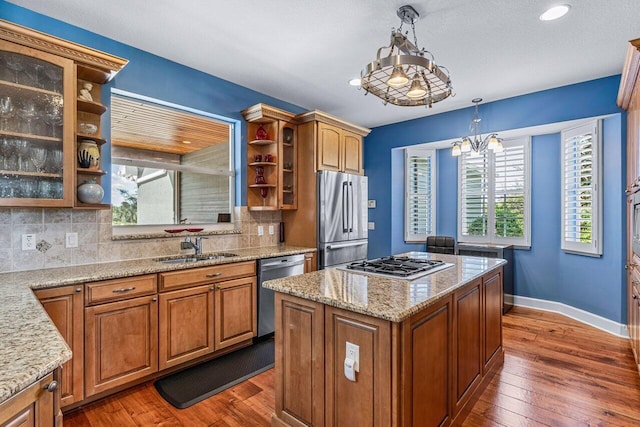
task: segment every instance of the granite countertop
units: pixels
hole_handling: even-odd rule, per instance
[[[311,252],[317,249],[286,246],[267,247],[232,250],[236,257],[185,263],[169,264],[158,263],[154,258],[27,271],[0,274],[0,355],[0,403],[1,403],[43,377],[71,358],[72,353],[41,305],[31,290],[48,288],[159,272],[193,268]]]
[[[304,275],[264,282],[263,287],[336,307],[395,322],[400,322],[417,313],[457,289],[507,262],[503,259],[457,256],[432,253],[414,253],[410,255],[432,259],[441,260],[454,265],[452,267],[412,280],[393,279],[356,272],[349,272],[337,269],[322,270]]]

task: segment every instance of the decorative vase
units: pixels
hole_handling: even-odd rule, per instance
[[[104,189],[100,185],[96,183],[95,179],[89,179],[82,184],[78,186],[77,191],[77,196],[79,201],[83,203],[87,203],[96,204],[101,202],[103,198],[104,194]]]
[[[256,140],[267,140],[268,138],[268,134],[266,130],[264,129],[262,124],[260,124],[255,136]]]
[[[92,140],[85,139],[80,141],[78,145],[78,157],[80,160],[80,157],[87,158],[91,157],[89,165],[90,169],[100,169],[100,151],[96,142]],[[87,154],[82,154],[84,150]]]

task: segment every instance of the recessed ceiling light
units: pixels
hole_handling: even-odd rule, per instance
[[[351,86],[360,86],[361,84],[361,79],[359,78],[354,78],[348,81]]]
[[[558,19],[568,13],[570,6],[568,5],[557,5],[559,6],[554,6],[550,8],[540,15],[539,19],[543,21],[549,21]]]

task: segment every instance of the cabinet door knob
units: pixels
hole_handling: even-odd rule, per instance
[[[152,300],[152,302],[156,302],[157,301],[157,297],[153,297]]]
[[[48,384],[46,384],[43,388],[48,391],[50,392],[54,392],[58,387],[58,382],[54,380]]]
[[[627,264],[625,265],[625,269],[634,268],[638,265],[634,263],[629,263],[631,264]]]
[[[82,288],[78,287],[79,288],[75,288],[75,292],[78,293],[80,293],[82,290]]]
[[[222,275],[221,271],[216,273],[208,274],[205,276],[208,278],[212,278],[217,277]]]
[[[215,286],[211,286],[210,289],[211,290],[213,291],[217,288]]]
[[[634,294],[632,297],[634,300],[638,299],[638,296]]]

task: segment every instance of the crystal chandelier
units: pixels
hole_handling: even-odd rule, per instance
[[[482,102],[482,98],[475,98],[471,101],[475,104],[475,111],[471,122],[469,126],[469,131],[474,135],[465,137],[460,141],[453,142],[452,153],[453,156],[459,156],[463,153],[471,152],[471,156],[479,156],[481,151],[488,149],[498,153],[503,151],[502,139],[495,133],[490,134],[483,138],[480,133],[480,125],[481,119],[478,113],[478,104]]]
[[[398,9],[397,14],[401,21],[400,28],[392,29],[390,45],[378,48],[377,58],[362,70],[360,84],[367,94],[371,93],[383,100],[384,104],[390,103],[400,106],[424,106],[432,107],[432,104],[443,100],[452,95],[452,86],[448,70],[444,67],[436,65],[433,55],[424,49],[419,49],[415,32],[415,22],[419,17],[418,13],[412,6],[406,5]],[[405,23],[410,25],[413,35],[413,44],[406,36],[409,31],[402,35],[402,30]],[[381,55],[384,49],[388,49],[386,56]],[[429,55],[430,59],[425,57],[425,53]]]

